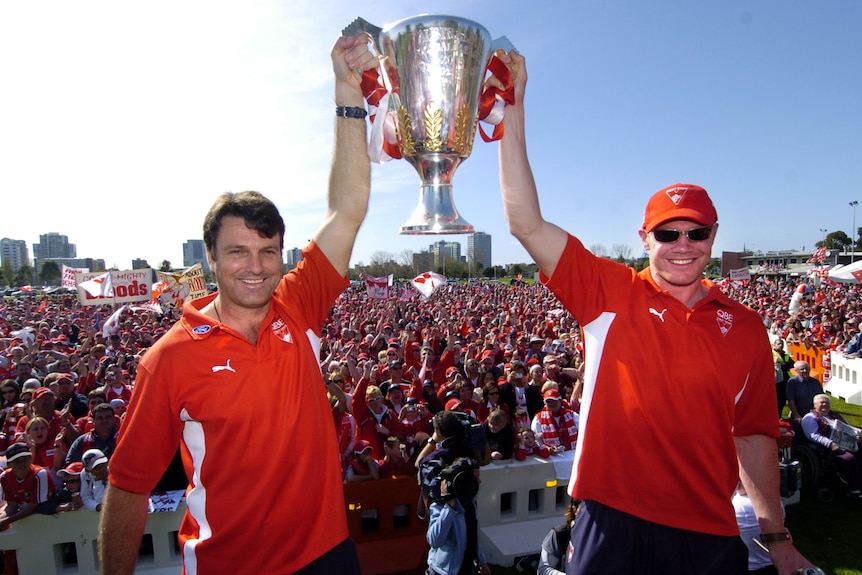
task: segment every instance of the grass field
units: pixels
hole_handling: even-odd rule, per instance
[[[786,507],[787,516],[786,525],[792,532],[797,548],[810,560],[831,575],[862,575],[862,502],[838,499],[831,503],[820,503],[812,492],[803,492],[799,503]],[[849,405],[837,398],[832,398],[833,410],[840,413],[854,426],[862,428],[862,406]],[[497,575],[511,575],[529,573],[517,569],[492,566],[492,574]],[[537,534],[539,541],[545,534]]]

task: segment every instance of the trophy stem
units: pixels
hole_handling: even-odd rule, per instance
[[[453,195],[453,186],[449,184],[423,184],[420,188],[420,198],[419,203],[407,222],[400,228],[400,233],[404,235],[470,234],[474,232],[473,226],[460,217],[454,204]]]

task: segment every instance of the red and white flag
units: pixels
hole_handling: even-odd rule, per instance
[[[391,273],[390,275],[381,277],[365,276],[366,287],[367,293],[367,297],[371,299],[389,299],[389,288],[392,283],[393,276]]]
[[[102,326],[102,333],[105,338],[107,338],[120,332],[120,317],[123,311],[124,311],[130,306],[126,305],[122,305],[106,320]]]
[[[78,284],[83,288],[87,293],[94,297],[114,297],[114,293],[110,271]]]
[[[431,297],[432,294],[441,286],[445,284],[447,280],[446,276],[433,272],[428,271],[413,279],[411,283],[426,299]]]

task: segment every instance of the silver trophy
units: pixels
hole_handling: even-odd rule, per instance
[[[474,232],[473,227],[459,215],[454,203],[452,177],[456,169],[471,153],[477,127],[479,102],[486,68],[497,43],[502,47],[508,47],[508,40],[502,39],[493,46],[489,32],[478,23],[463,18],[445,15],[421,15],[401,20],[380,29],[359,18],[344,30],[345,35],[364,31],[377,41],[376,47],[381,58],[385,86],[390,94],[388,109],[378,113],[394,112],[397,141],[401,154],[418,171],[421,181],[419,205],[399,231],[403,234],[464,234]]]

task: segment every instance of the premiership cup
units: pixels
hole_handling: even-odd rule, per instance
[[[389,110],[394,112],[397,143],[402,157],[413,165],[421,179],[419,204],[401,230],[401,234],[464,234],[474,232],[473,227],[459,215],[454,203],[452,180],[455,170],[471,153],[477,127],[479,106],[485,71],[492,53],[490,32],[476,22],[448,15],[422,15],[401,20],[387,26],[380,33],[379,44],[384,80],[390,95]]]

